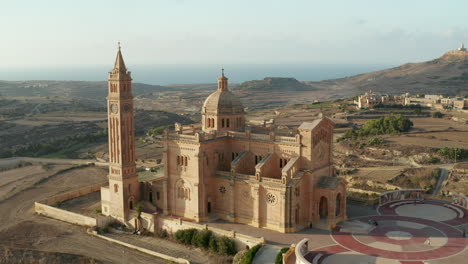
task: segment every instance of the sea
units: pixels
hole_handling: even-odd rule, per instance
[[[158,65],[127,65],[128,70],[132,71],[132,75],[134,82],[159,85],[182,84],[211,83],[215,83],[217,78],[221,75],[221,69],[225,68],[225,74],[229,79],[231,83],[240,83],[252,80],[258,80],[268,77],[291,77],[301,81],[316,81],[339,78],[380,70],[396,66],[397,65],[358,64],[354,65],[350,64],[238,64],[224,65],[202,64],[183,64],[179,65],[171,64],[160,64]],[[16,81],[33,80],[89,81],[107,81],[107,72],[111,71],[112,65],[109,66],[83,66],[71,67],[67,66],[59,67],[0,67],[0,80]]]

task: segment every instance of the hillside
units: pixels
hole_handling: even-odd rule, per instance
[[[103,81],[99,82],[77,81],[0,81],[0,96],[9,97],[30,97],[34,96],[49,97],[74,98],[79,99],[97,100],[105,102],[105,98],[107,95],[107,82]],[[139,83],[133,83],[133,91],[136,96],[144,94],[163,91],[172,89],[171,88],[157,85],[151,85]]]
[[[414,94],[422,93],[429,94],[438,94],[451,95],[468,94],[468,52],[460,51],[449,51],[441,57],[430,61],[415,63],[409,63],[393,68],[344,78],[314,82],[310,81],[305,83],[323,89],[333,90],[341,96],[349,96],[357,95],[370,90],[381,93],[400,94],[407,92]]]
[[[307,91],[316,90],[311,86],[299,81],[294,78],[267,77],[262,80],[254,80],[245,82],[239,85],[236,89],[245,92],[251,92],[272,91]]]

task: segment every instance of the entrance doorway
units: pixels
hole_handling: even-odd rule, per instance
[[[207,205],[207,210],[208,214],[211,213],[211,202],[208,202]]]
[[[328,217],[328,201],[326,197],[322,196],[320,200],[319,211],[320,219],[323,219]]]

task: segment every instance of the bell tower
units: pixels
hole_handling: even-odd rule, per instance
[[[130,210],[134,209],[140,198],[140,190],[136,172],[135,157],[134,118],[133,109],[132,82],[131,73],[126,68],[119,43],[118,51],[113,70],[108,75],[108,95],[107,99],[108,107],[108,130],[109,152],[109,214],[124,222],[128,220]]]

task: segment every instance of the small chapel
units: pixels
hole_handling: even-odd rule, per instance
[[[295,232],[318,224],[330,229],[346,218],[346,189],[344,181],[335,176],[333,165],[333,134],[334,124],[328,117],[321,117],[311,122],[304,122],[299,127],[279,128],[273,123],[254,126],[248,124],[241,100],[229,90],[228,80],[223,71],[218,79],[218,89],[207,97],[201,109],[201,124],[176,125],[173,131],[165,131],[163,137],[164,152],[163,157],[164,170],[162,174],[151,179],[139,180],[135,163],[134,113],[131,72],[127,71],[119,46],[113,70],[108,74],[109,170],[109,186],[101,188],[102,212],[130,226],[137,226],[135,209],[137,204],[155,215],[177,217],[196,222],[206,222],[218,219],[284,232]]]

